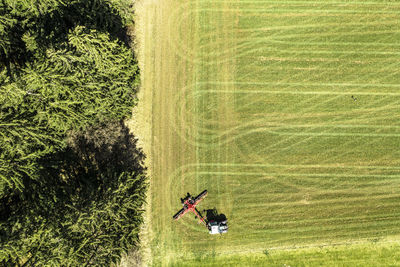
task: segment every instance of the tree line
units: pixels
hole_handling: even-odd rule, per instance
[[[133,52],[129,45],[132,41],[126,31],[133,25],[132,3],[128,0],[74,0],[70,1],[54,0],[0,0],[0,7],[0,265],[19,266],[53,265],[72,266],[98,265],[103,266],[118,262],[121,254],[137,246],[139,226],[142,222],[143,205],[147,186],[143,152],[137,145],[137,141],[122,121],[129,116],[137,100],[135,95],[139,85],[139,69]]]

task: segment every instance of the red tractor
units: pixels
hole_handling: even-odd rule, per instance
[[[206,226],[209,231],[210,234],[225,233],[228,231],[227,220],[221,221],[207,221],[196,208],[197,204],[201,201],[206,197],[208,193],[206,189],[194,198],[188,193],[187,192],[187,196],[183,199],[181,197],[181,203],[183,204],[183,208],[176,213],[173,217],[173,219],[177,220],[180,218],[189,211],[193,212],[200,221],[202,223]]]

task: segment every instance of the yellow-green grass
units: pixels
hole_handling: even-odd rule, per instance
[[[261,253],[266,250],[299,260],[299,264],[305,264],[301,251],[286,250],[293,248],[359,244],[351,260],[363,264],[362,251],[371,256],[371,240],[382,250],[387,239],[396,240],[400,233],[400,82],[400,1],[354,1],[180,0],[143,0],[137,9],[138,33],[140,47],[144,97],[141,103],[147,118],[151,118],[151,170],[150,241],[152,263],[166,265],[182,262],[191,265],[195,255],[214,255],[216,264],[231,255],[238,264],[245,255],[261,254],[253,264],[272,263]],[[214,208],[228,217],[230,229],[224,236],[212,236],[189,214],[176,223],[171,216],[181,207],[179,199],[188,192],[195,194],[205,189],[209,190],[209,195],[199,206],[200,210]],[[347,257],[347,247],[338,247],[341,257]],[[317,258],[320,250],[312,250]]]
[[[391,244],[376,246],[362,244],[362,245],[343,246],[313,249],[301,249],[294,251],[284,251],[286,250],[270,251],[266,250],[264,254],[252,254],[228,256],[216,256],[215,253],[200,253],[194,254],[192,258],[187,258],[173,262],[173,266],[265,266],[276,267],[299,266],[328,266],[332,267],[339,266],[346,266],[350,267],[361,266],[369,266],[373,267],[380,266],[398,266],[400,259],[400,246],[397,244]]]

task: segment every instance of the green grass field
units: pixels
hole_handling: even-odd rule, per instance
[[[147,119],[151,121],[151,194],[148,238],[150,245],[152,263],[156,265],[222,265],[261,265],[265,264],[320,265],[334,265],[399,264],[400,210],[400,1],[353,1],[181,0],[143,1],[138,8],[138,34],[140,42],[144,97],[141,103]],[[179,199],[189,192],[196,194],[205,189],[209,190],[209,195],[199,206],[199,210],[215,208],[227,216],[230,228],[224,236],[211,236],[190,214],[175,223],[171,217],[181,206]]]

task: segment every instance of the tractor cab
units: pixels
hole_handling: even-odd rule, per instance
[[[212,221],[208,222],[207,227],[208,225],[209,233],[212,234],[219,234],[226,233],[228,230],[227,222],[226,220],[221,222]]]

